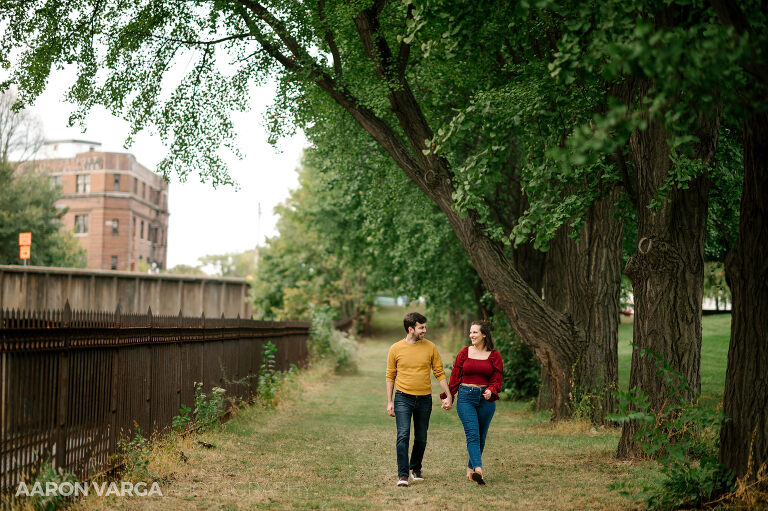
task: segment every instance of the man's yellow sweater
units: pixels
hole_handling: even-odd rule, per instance
[[[386,381],[395,382],[396,389],[411,395],[431,395],[430,366],[438,382],[446,378],[441,359],[435,344],[425,339],[410,344],[404,339],[393,344],[390,348],[388,356],[386,375]]]

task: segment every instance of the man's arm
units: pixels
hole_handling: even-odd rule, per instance
[[[397,374],[397,360],[394,351],[394,344],[389,351],[387,360],[386,379],[387,403],[387,414],[393,417],[395,416],[393,399],[394,389],[394,384]]]
[[[452,405],[452,397],[443,367],[442,361],[437,348],[433,346],[432,361],[432,369],[435,377],[448,397],[442,400],[442,407],[448,411]]]
[[[449,410],[451,409],[453,396],[451,394],[447,379],[443,378],[442,380],[439,380],[439,384],[447,396],[446,398],[442,400],[443,405],[442,406],[444,409]]]

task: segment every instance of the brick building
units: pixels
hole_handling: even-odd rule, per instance
[[[62,195],[57,204],[68,209],[62,219],[62,229],[73,231],[88,255],[88,268],[136,271],[142,261],[150,264],[154,263],[161,269],[166,268],[168,221],[168,185],[162,178],[138,163],[133,154],[99,151],[99,143],[75,140],[47,141],[33,166],[49,174],[53,183],[61,187]]]

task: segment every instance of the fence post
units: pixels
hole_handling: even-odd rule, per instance
[[[62,325],[64,333],[64,338],[63,349],[59,357],[58,380],[57,419],[56,444],[56,452],[55,463],[57,468],[64,468],[66,463],[67,423],[68,401],[69,373],[70,326],[72,317],[72,313],[68,298],[63,309]]]
[[[202,342],[202,355],[203,353],[201,368],[201,380],[203,391],[206,387],[206,362],[209,357],[207,352],[209,348],[206,336],[205,315],[204,310],[201,315]]]
[[[185,378],[184,363],[187,358],[188,360],[187,353],[188,353],[187,344],[182,342],[182,336],[184,332],[183,318],[181,308],[175,322],[176,330],[178,337],[178,355],[177,360],[178,364],[177,371],[176,392],[177,396],[176,403],[176,409],[179,411],[182,403],[182,388]]]
[[[115,337],[116,343],[112,350],[112,360],[110,390],[110,423],[109,440],[110,452],[115,452],[118,440],[117,423],[117,413],[119,366],[119,350],[122,328],[122,317],[121,306],[118,302],[115,312],[114,322],[115,324]]]
[[[147,405],[148,421],[148,428],[147,435],[151,434],[154,428],[154,418],[152,412],[151,392],[152,386],[152,361],[154,353],[154,346],[152,343],[152,337],[153,317],[151,309],[149,305],[147,313],[147,322],[148,326],[147,339],[148,354],[146,371],[145,375],[145,393]]]
[[[237,356],[236,374],[235,379],[239,380],[245,376],[240,372],[242,353],[242,346],[240,336],[240,314],[238,313],[236,318],[235,325],[236,336]]]

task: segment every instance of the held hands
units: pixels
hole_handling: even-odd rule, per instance
[[[449,396],[442,400],[442,408],[446,410],[450,410],[452,406],[452,400],[450,396]]]
[[[395,417],[394,404],[393,402],[389,402],[387,405],[387,412],[389,416],[394,417]]]
[[[487,387],[483,393],[483,397],[487,400],[490,400],[492,396],[492,393],[490,389],[488,388]]]

